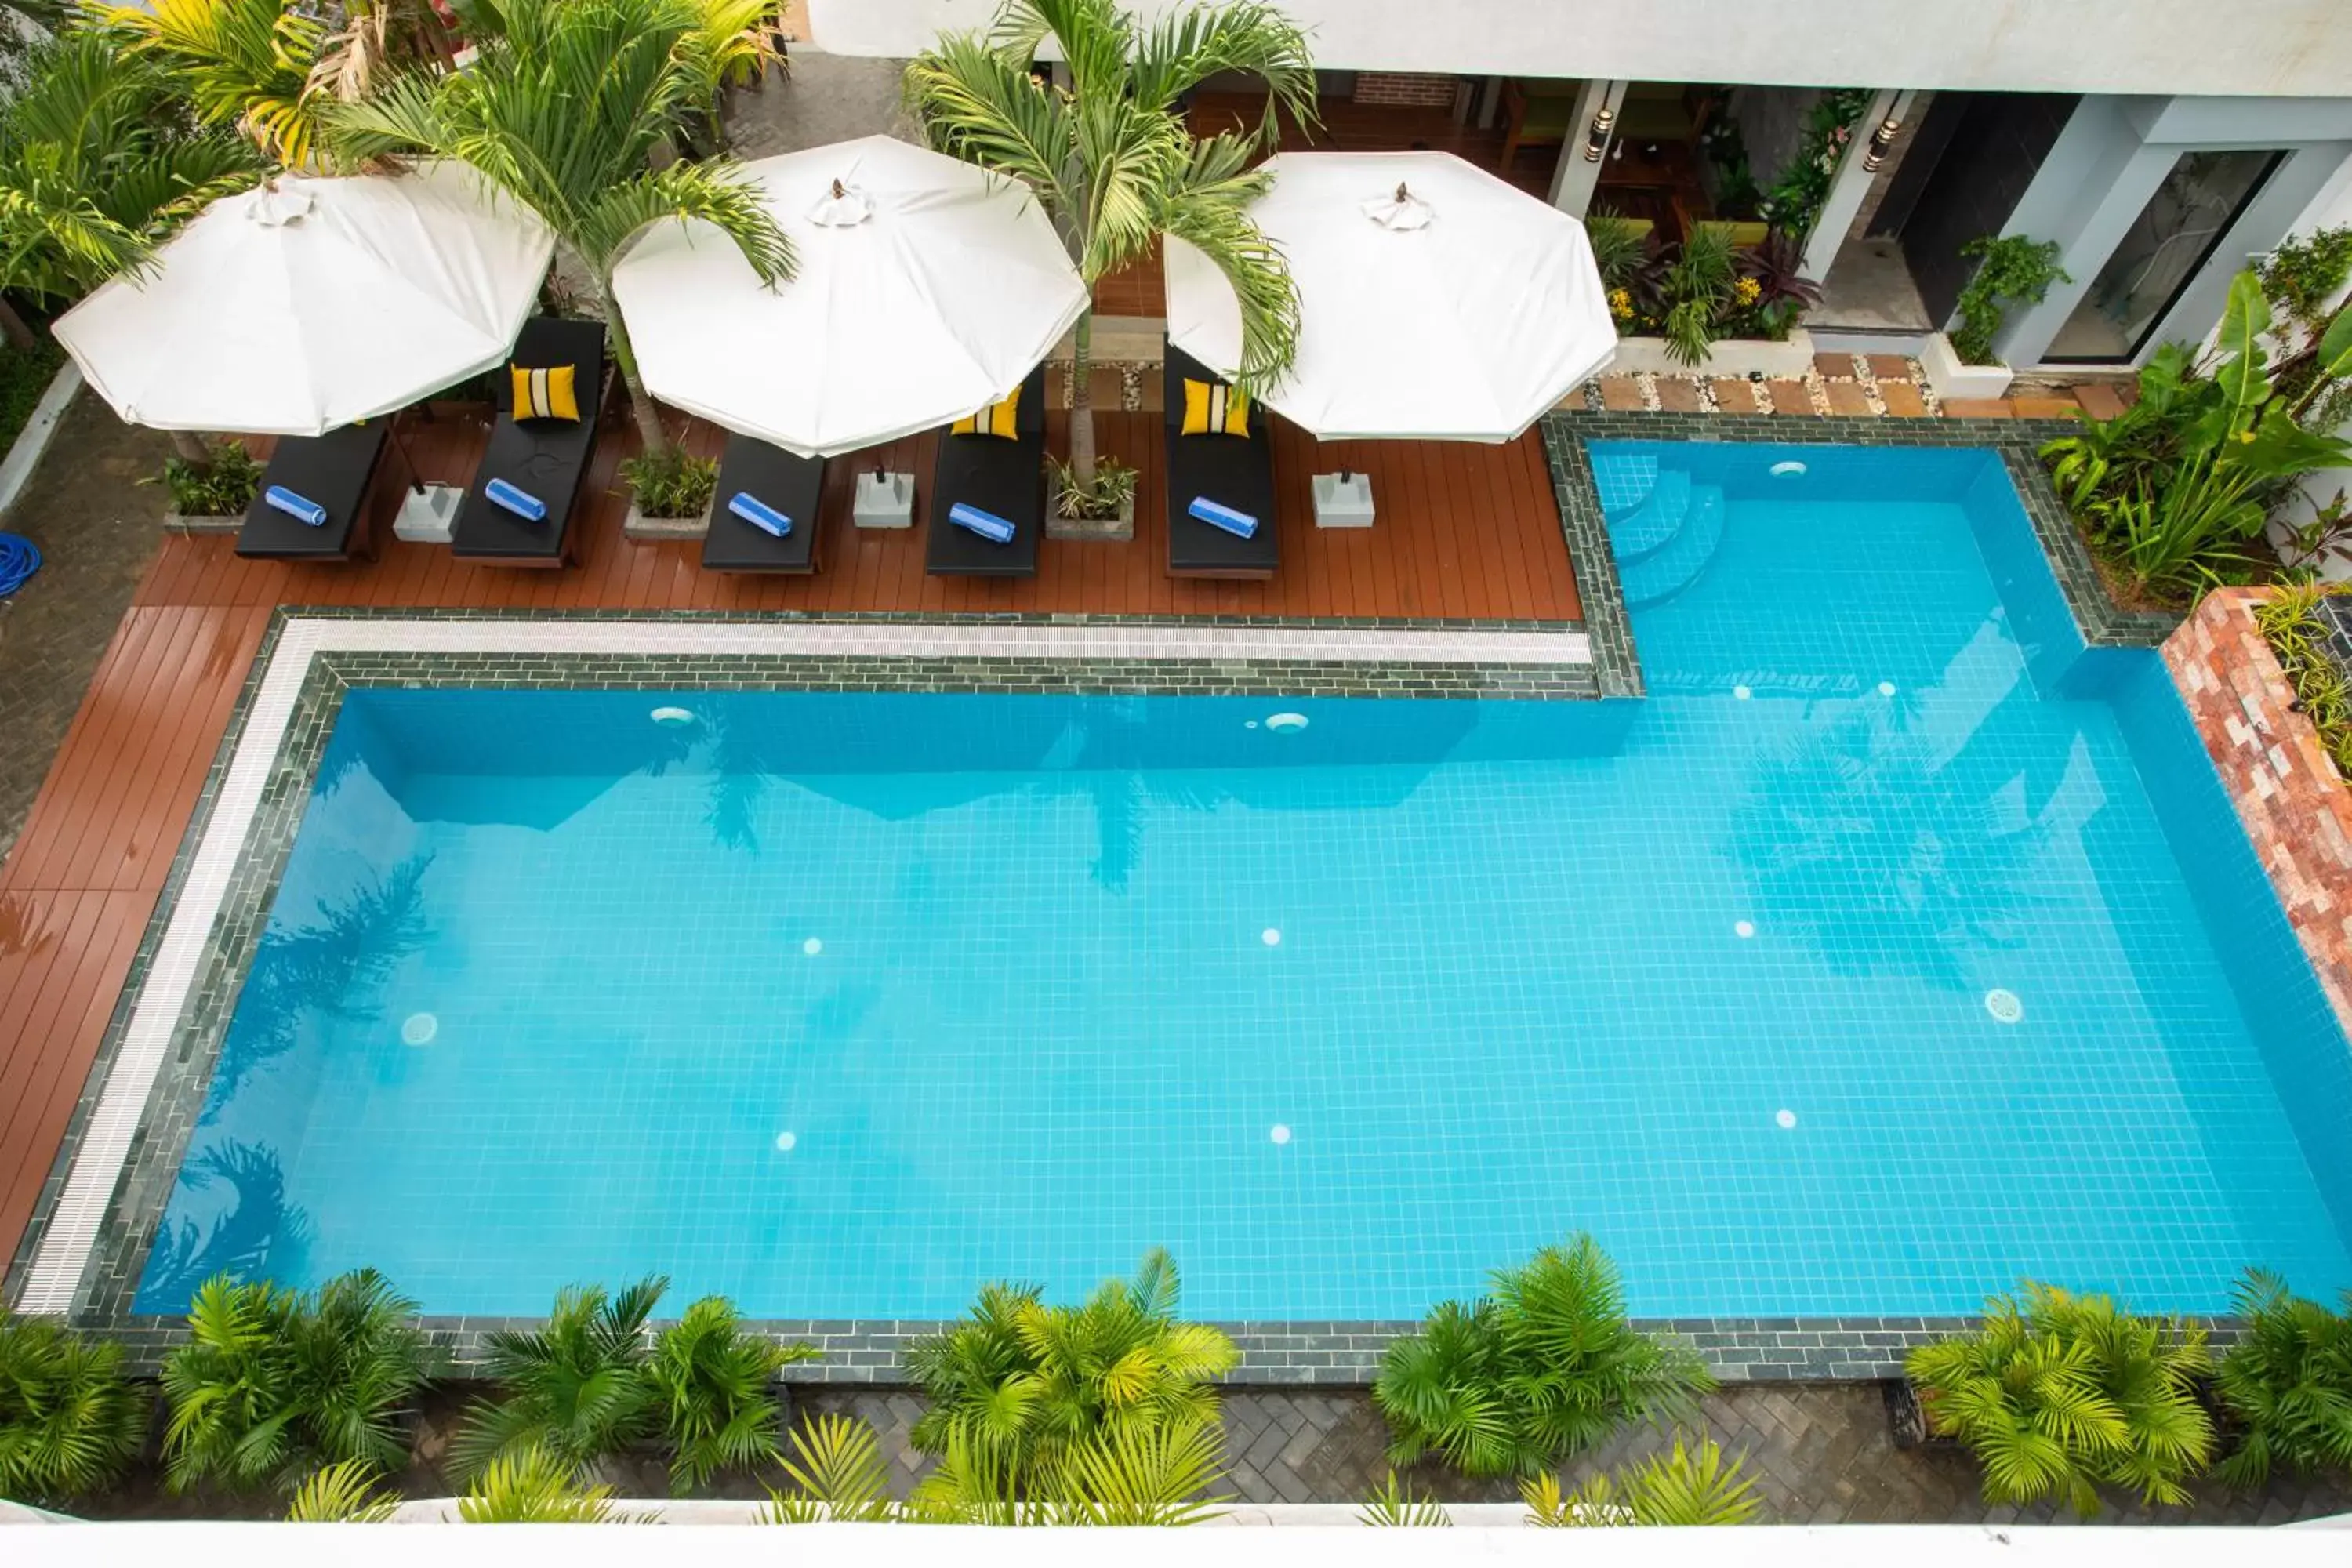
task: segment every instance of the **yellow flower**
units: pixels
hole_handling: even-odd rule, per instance
[[[1634,313],[1630,290],[1621,288],[1611,292],[1608,298],[1611,313],[1618,320],[1630,320]]]
[[[1760,281],[1753,278],[1744,277],[1736,281],[1735,293],[1738,302],[1743,306],[1753,305],[1760,298],[1761,290]]]

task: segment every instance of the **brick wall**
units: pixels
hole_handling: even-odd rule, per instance
[[[2215,591],[2163,646],[2163,657],[2340,1022],[2352,1031],[2352,795],[2308,721],[2293,709],[2294,694],[2252,615],[2265,595],[2260,590],[2236,588]]]
[[[1452,108],[1456,100],[1458,81],[1454,76],[1443,74],[1359,72],[1356,78],[1352,97],[1356,103],[1374,105]]]

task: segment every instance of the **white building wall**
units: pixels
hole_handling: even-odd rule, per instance
[[[2352,79],[2352,33],[2347,0],[1906,0],[1870,5],[1843,0],[1286,0],[1286,10],[1312,30],[1317,63],[1330,68],[1779,84],[2179,94],[2320,95],[2341,93]],[[830,52],[897,57],[915,54],[940,31],[983,26],[996,0],[807,0],[816,46]],[[1129,8],[1148,17],[1169,8],[1174,0],[1129,0]]]

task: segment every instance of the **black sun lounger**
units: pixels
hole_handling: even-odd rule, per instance
[[[817,570],[818,513],[825,467],[824,458],[803,458],[764,441],[736,434],[730,435],[720,462],[700,564],[712,571],[811,574]],[[781,539],[729,511],[729,502],[739,493],[747,493],[792,520],[791,531]]]
[[[1166,512],[1168,533],[1168,571],[1171,575],[1228,578],[1272,577],[1278,564],[1278,532],[1270,433],[1265,410],[1254,402],[1249,411],[1249,437],[1182,435],[1185,380],[1216,383],[1220,379],[1196,360],[1171,346],[1165,353]],[[1254,536],[1243,539],[1189,515],[1188,508],[1200,496],[1259,520]]]
[[[240,557],[303,562],[331,562],[373,557],[382,510],[398,506],[403,482],[397,472],[404,465],[386,461],[390,417],[337,428],[316,437],[280,437],[260,479],[260,485],[237,536],[235,552]],[[315,527],[268,504],[264,498],[273,485],[325,509],[326,520]]]
[[[482,563],[540,567],[558,567],[569,559],[573,515],[595,443],[602,389],[605,330],[601,322],[541,317],[525,323],[509,363],[528,369],[575,366],[575,395],[582,417],[578,421],[518,420],[511,416],[511,383],[503,367],[491,375],[499,411],[487,448],[452,527],[452,555]],[[502,479],[545,503],[548,516],[536,522],[517,515],[490,501],[484,490],[492,479]]]
[[[926,571],[932,574],[1012,577],[1034,575],[1045,521],[1045,369],[1041,363],[1024,381],[1016,414],[1017,439],[940,432],[927,507]],[[1016,531],[1012,541],[999,544],[949,521],[949,511],[961,501],[1012,522]]]

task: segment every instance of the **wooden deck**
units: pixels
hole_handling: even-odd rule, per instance
[[[270,614],[278,605],[457,606],[515,611],[581,609],[1158,615],[1567,619],[1579,616],[1576,590],[1538,437],[1501,447],[1422,443],[1318,445],[1287,425],[1276,430],[1283,565],[1272,582],[1211,582],[1166,576],[1160,414],[1101,415],[1102,446],[1143,471],[1136,539],[1129,543],[1045,542],[1036,578],[1013,583],[930,577],[922,569],[924,531],[860,531],[848,523],[851,462],[835,464],[820,517],[822,573],[810,578],[720,576],[698,568],[698,543],[628,542],[613,470],[635,443],[627,421],[615,419],[592,468],[580,563],[558,574],[461,565],[443,548],[386,541],[378,562],[306,567],[237,560],[228,536],[168,537],[159,546],[0,876],[0,1239],[13,1248],[46,1177]],[[1370,531],[1320,531],[1312,526],[1307,491],[1311,472],[1344,466],[1372,474],[1381,520]],[[428,477],[462,479],[488,437],[477,420],[403,418],[399,435]],[[930,436],[883,451],[885,462],[927,474]],[[688,444],[715,453],[722,434],[695,426]]]

